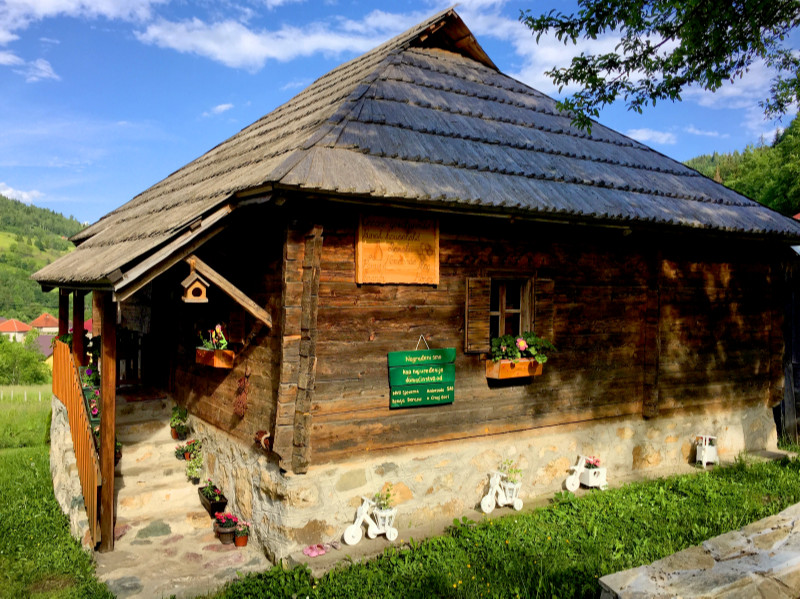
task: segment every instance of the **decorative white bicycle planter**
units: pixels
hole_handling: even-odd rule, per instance
[[[571,492],[575,492],[581,484],[587,487],[599,488],[604,491],[608,486],[606,475],[606,467],[587,468],[587,456],[579,456],[576,465],[570,468],[571,473],[567,478],[565,482],[566,489]]]
[[[361,505],[358,509],[354,523],[346,528],[343,537],[344,541],[349,545],[356,545],[362,538],[363,534],[362,523],[367,522],[367,535],[370,539],[374,539],[380,534],[385,534],[389,541],[393,541],[397,539],[398,535],[398,530],[392,526],[397,514],[397,508],[383,509],[376,508],[376,504],[373,500],[362,496],[363,501]]]
[[[516,483],[505,480],[506,475],[501,472],[495,471],[490,474],[489,492],[482,499],[480,505],[483,512],[487,514],[493,511],[496,505],[501,507],[510,505],[517,511],[521,510],[523,506],[522,500],[518,497],[521,486],[521,483]]]
[[[719,465],[719,460],[717,446],[717,437],[708,435],[696,435],[695,439],[696,453],[696,463],[701,462],[704,468],[708,462],[709,463]]]

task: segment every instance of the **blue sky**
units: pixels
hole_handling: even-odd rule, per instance
[[[0,193],[92,222],[280,105],[331,68],[362,53],[451,4],[432,0],[381,2],[331,0],[0,0]],[[766,121],[757,103],[765,94],[770,76],[766,68],[757,64],[743,79],[714,93],[690,90],[680,104],[659,104],[640,115],[626,111],[623,105],[606,108],[599,121],[680,161],[711,151],[731,151],[764,138],[770,142],[776,127],[789,124]],[[558,95],[543,71],[566,63],[574,53],[614,47],[613,37],[568,47],[546,36],[537,43],[517,19],[521,8],[536,12],[570,6],[550,1],[464,0],[456,9],[500,70],[552,96]]]

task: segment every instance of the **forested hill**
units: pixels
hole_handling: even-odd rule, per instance
[[[58,304],[56,293],[43,293],[38,284],[30,279],[31,274],[72,249],[73,245],[68,239],[83,227],[74,217],[67,218],[58,213],[10,199],[0,195],[0,316],[29,322],[44,311],[57,314]]]
[[[725,154],[717,153],[702,155],[687,161],[686,165],[761,203],[789,216],[800,213],[800,117],[796,117],[784,131],[778,133],[770,145],[749,146],[742,151]]]

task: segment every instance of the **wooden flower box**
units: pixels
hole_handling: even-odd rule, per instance
[[[542,374],[543,368],[542,364],[531,358],[521,358],[516,361],[505,359],[496,362],[491,360],[486,360],[486,379],[509,379],[538,376]]]
[[[210,350],[198,347],[196,350],[196,363],[205,365],[217,368],[232,369],[234,365],[235,352],[231,350]]]
[[[202,486],[198,491],[201,503],[212,519],[216,513],[225,511],[228,501],[223,494],[219,501],[214,501],[206,497],[202,492]]]

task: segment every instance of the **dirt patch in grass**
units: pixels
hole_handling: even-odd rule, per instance
[[[75,582],[72,577],[63,575],[54,575],[42,579],[30,585],[29,590],[32,594],[50,593],[51,592],[64,590],[74,586]]]

